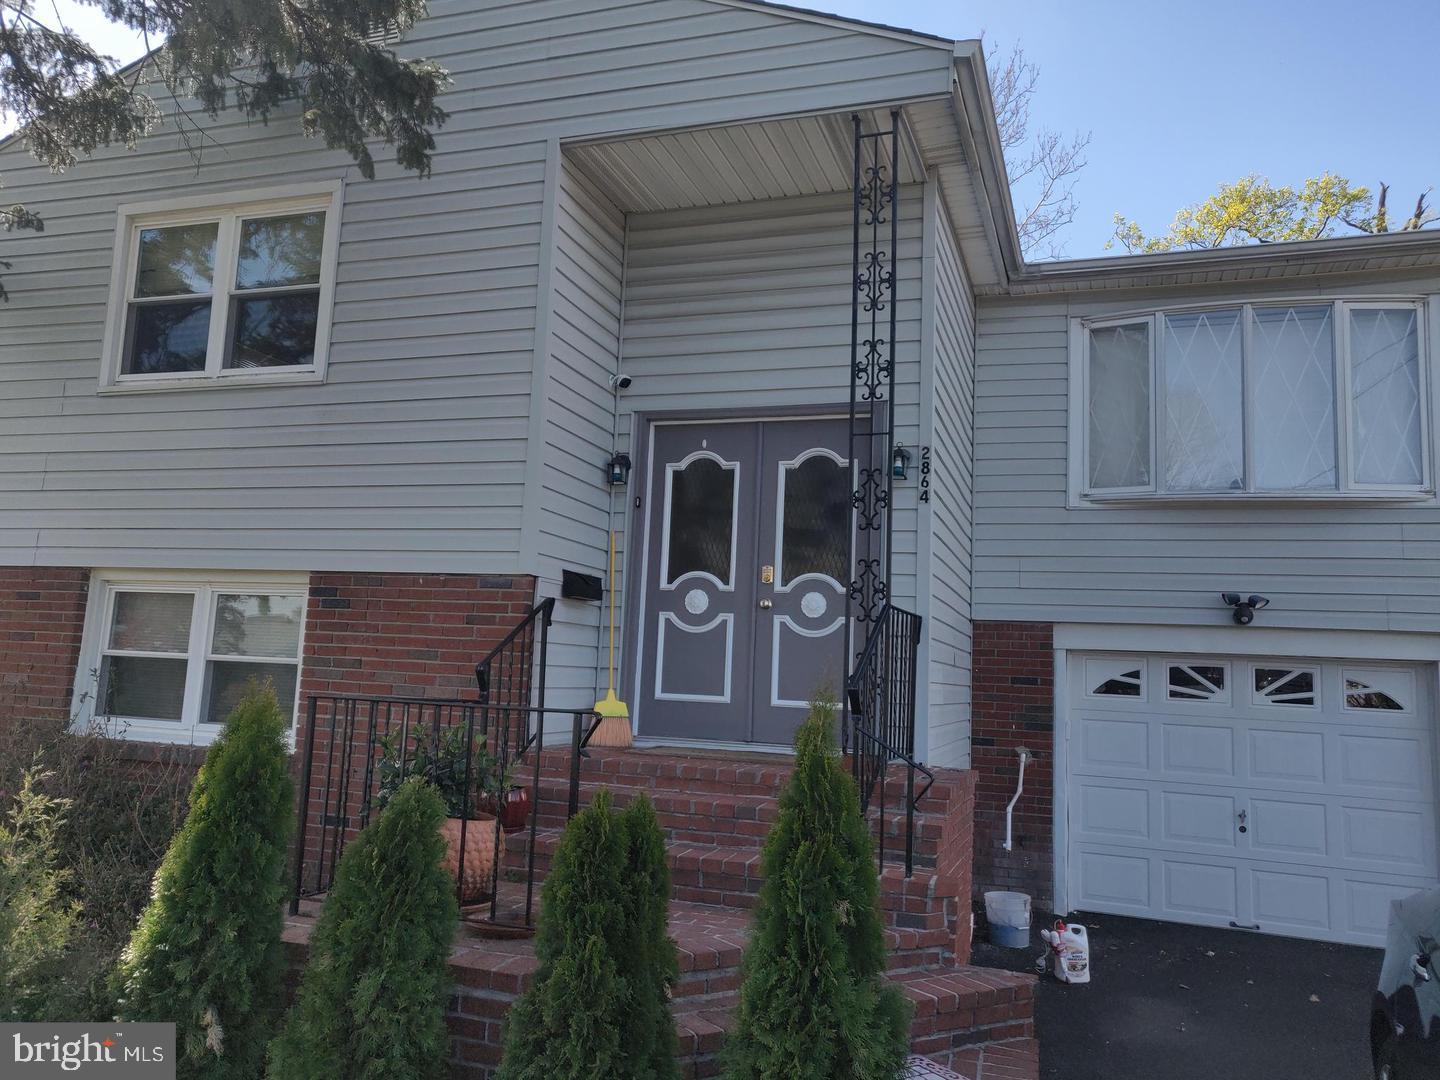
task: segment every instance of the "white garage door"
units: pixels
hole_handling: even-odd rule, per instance
[[[1368,944],[1383,944],[1390,900],[1435,884],[1437,871],[1433,715],[1427,667],[1356,662],[1161,655],[1070,654],[1067,751],[1068,879],[1071,908]]]

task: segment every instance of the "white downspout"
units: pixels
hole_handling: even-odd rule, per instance
[[[1008,852],[1013,851],[1013,832],[1012,827],[1014,809],[1023,793],[1026,764],[1030,755],[1028,749],[1021,748],[1017,750],[1019,757],[1019,773],[1016,791],[1006,808],[1006,832],[1004,844],[1004,850]]]

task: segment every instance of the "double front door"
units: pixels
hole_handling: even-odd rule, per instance
[[[641,737],[788,745],[816,693],[841,693],[847,591],[852,567],[852,496],[856,474],[848,458],[848,420],[842,419],[655,424],[644,514],[647,530],[641,628],[637,723]]]

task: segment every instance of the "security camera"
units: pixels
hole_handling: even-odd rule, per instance
[[[1233,619],[1239,625],[1248,625],[1253,622],[1256,611],[1269,605],[1269,598],[1256,594],[1252,594],[1244,599],[1239,593],[1221,593],[1221,601],[1233,609]]]
[[[633,382],[633,378],[629,375],[624,373],[616,373],[610,376],[610,384],[613,390],[622,391],[629,389]]]

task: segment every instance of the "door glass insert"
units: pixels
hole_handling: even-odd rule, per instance
[[[783,521],[779,562],[781,587],[807,574],[823,575],[838,583],[845,580],[849,553],[851,490],[848,467],[826,454],[816,453],[793,465],[782,465]]]
[[[733,554],[735,509],[736,465],[722,463],[709,455],[693,458],[685,467],[669,469],[668,516],[668,539],[666,549],[665,585],[671,585],[690,572],[708,574],[727,586],[733,585],[731,570]]]

